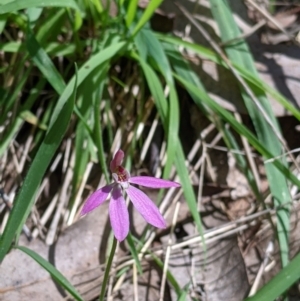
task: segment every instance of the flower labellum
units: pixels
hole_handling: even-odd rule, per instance
[[[122,150],[118,150],[115,155],[110,164],[110,169],[115,182],[103,187],[91,194],[85,203],[81,212],[81,215],[91,212],[105,201],[111,192],[111,198],[109,206],[109,214],[112,228],[115,236],[118,241],[123,241],[129,233],[129,215],[125,200],[123,196],[122,190],[126,192],[134,206],[148,223],[158,228],[166,228],[166,222],[156,206],[146,194],[132,185],[133,184],[139,185],[147,187],[160,189],[161,188],[180,187],[178,183],[153,177],[143,176],[139,176],[131,177],[128,171],[121,165],[124,157],[124,153]]]

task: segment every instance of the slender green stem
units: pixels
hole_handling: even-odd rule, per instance
[[[108,64],[102,64],[99,68],[100,71],[98,81],[100,84],[98,89],[98,93],[96,93],[96,96],[94,105],[94,109],[95,129],[94,127],[95,134],[94,138],[98,149],[98,155],[99,161],[101,168],[104,173],[106,181],[109,182],[109,176],[106,165],[104,154],[104,150],[102,136],[102,132],[100,116],[100,108],[103,92],[104,87],[105,85],[105,81],[104,77],[107,75],[106,71],[108,68]]]
[[[117,242],[116,238],[114,236],[113,242],[107,264],[105,271],[104,277],[101,289],[101,292],[99,297],[99,301],[104,301],[105,294],[110,271],[114,255],[116,250]]]

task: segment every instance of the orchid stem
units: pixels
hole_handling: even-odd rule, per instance
[[[114,236],[113,241],[110,254],[108,260],[104,275],[103,284],[102,282],[101,292],[99,297],[99,301],[104,301],[105,294],[108,280],[109,279],[109,275],[112,263],[116,249],[117,245],[117,241],[115,237]]]

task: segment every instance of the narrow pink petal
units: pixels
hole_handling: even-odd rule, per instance
[[[101,188],[89,196],[85,203],[81,212],[81,215],[83,215],[90,212],[103,203],[107,198],[112,189],[115,184],[115,183],[108,185]]]
[[[154,188],[163,188],[176,187],[180,187],[180,185],[179,183],[167,180],[165,180],[153,177],[143,176],[135,176],[137,177],[132,177],[129,179],[129,183],[136,184],[147,187]]]
[[[156,206],[147,195],[140,190],[130,185],[126,190],[127,193],[130,199],[135,207],[149,224],[159,228],[166,228],[166,223],[163,217]]]
[[[112,173],[116,171],[117,167],[121,165],[124,157],[124,152],[122,150],[118,150],[115,154],[111,162],[110,163],[110,169]]]
[[[111,225],[115,236],[118,241],[123,241],[126,237],[128,235],[129,229],[129,216],[128,211],[125,200],[123,197],[122,192],[119,186],[117,186],[113,189],[112,193],[112,197],[109,206],[109,212]]]

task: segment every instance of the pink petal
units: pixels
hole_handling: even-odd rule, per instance
[[[130,199],[135,207],[149,224],[159,228],[166,228],[166,223],[163,217],[156,206],[147,195],[140,190],[130,185],[128,189],[126,189],[126,191]]]
[[[81,212],[81,215],[83,215],[90,212],[103,203],[107,198],[112,189],[115,184],[112,184],[105,186],[96,191],[88,197],[88,198],[85,203]]]
[[[113,189],[112,193],[112,197],[109,206],[109,212],[111,225],[115,236],[118,241],[123,241],[126,237],[128,235],[129,229],[129,216],[128,211],[125,200],[123,197],[122,192],[119,186],[117,186]]]
[[[118,150],[115,154],[111,162],[110,163],[110,169],[112,173],[116,171],[117,167],[121,165],[124,157],[124,152],[122,150]]]
[[[143,176],[135,176],[137,177],[132,177],[129,179],[129,183],[136,184],[147,187],[156,188],[161,188],[176,187],[180,187],[180,185],[179,183],[167,180],[165,180],[153,177]]]

